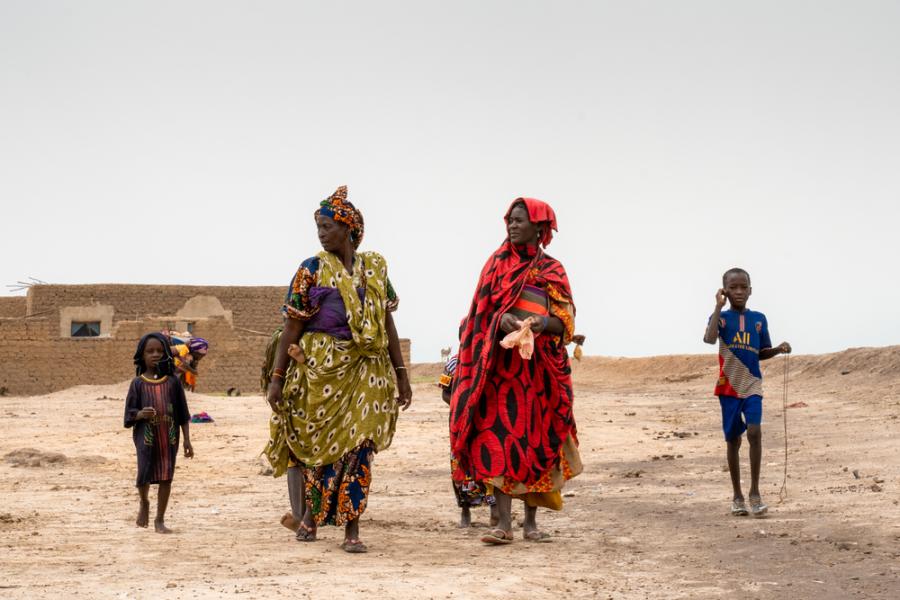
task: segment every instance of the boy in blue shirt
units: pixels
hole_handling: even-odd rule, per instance
[[[792,350],[786,341],[773,349],[771,342],[766,318],[764,314],[746,309],[746,304],[752,292],[749,273],[742,268],[731,268],[723,274],[722,288],[716,292],[716,307],[709,321],[703,340],[710,345],[719,340],[719,378],[714,392],[719,398],[722,412],[723,428],[727,445],[727,460],[734,492],[731,514],[737,516],[746,516],[748,512],[741,489],[739,451],[745,430],[750,447],[751,485],[749,494],[750,514],[756,517],[763,516],[769,508],[762,501],[758,487],[761,461],[762,380],[759,362]],[[722,312],[726,299],[730,302],[730,308]]]

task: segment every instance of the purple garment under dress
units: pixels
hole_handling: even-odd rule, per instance
[[[318,332],[325,333],[339,339],[346,340],[352,339],[352,334],[348,322],[346,307],[338,289],[330,287],[312,286],[309,290],[309,301],[312,308],[317,306],[318,310],[306,324],[304,332]],[[365,290],[358,287],[357,292],[361,301],[365,299]]]

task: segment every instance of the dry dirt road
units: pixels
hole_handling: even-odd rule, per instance
[[[268,409],[261,397],[188,396],[192,412],[209,411],[217,423],[191,426],[196,459],[179,460],[167,522],[176,532],[168,537],[134,527],[136,504],[132,434],[121,427],[125,386],[82,386],[45,396],[0,398],[0,597],[7,598],[270,598],[582,598],[900,598],[900,445],[900,346],[792,358],[789,403],[801,403],[787,410],[790,448],[787,501],[777,504],[783,469],[782,359],[767,364],[762,491],[773,508],[766,519],[729,517],[730,491],[716,401],[711,395],[715,360],[712,356],[671,356],[648,359],[588,358],[576,366],[576,415],[586,471],[567,486],[564,511],[539,513],[540,521],[554,543],[484,547],[477,541],[481,527],[460,531],[448,476],[447,410],[432,384],[437,367],[417,365],[414,406],[402,416],[393,447],[376,457],[371,499],[361,527],[371,553],[351,556],[339,550],[340,530],[323,530],[317,543],[303,545],[277,523],[287,506],[285,482],[262,474],[258,454],[266,442]],[[22,461],[24,448],[51,454]],[[484,525],[486,513],[475,511],[475,521]]]

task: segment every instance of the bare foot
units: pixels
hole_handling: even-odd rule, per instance
[[[283,526],[289,529],[295,533],[297,533],[300,527],[302,522],[295,519],[290,512],[284,514],[280,521]]]
[[[140,501],[140,506],[138,514],[136,521],[136,526],[145,528],[148,527],[149,521],[149,501],[144,501]]]
[[[166,527],[163,521],[159,520],[154,521],[155,532],[163,534],[169,534],[173,533],[172,530]]]

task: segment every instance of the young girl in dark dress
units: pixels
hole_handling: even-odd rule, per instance
[[[194,453],[189,436],[189,425],[190,417],[182,384],[174,375],[173,358],[166,339],[159,333],[149,333],[140,340],[134,358],[137,375],[131,383],[126,400],[124,423],[126,428],[133,427],[133,438],[137,455],[137,475],[136,484],[140,497],[140,507],[136,523],[140,527],[147,527],[149,523],[149,501],[148,496],[150,484],[158,484],[158,506],[154,524],[156,533],[172,533],[164,524],[164,518],[170,493],[179,443],[179,426],[184,435],[184,457],[193,458]]]

